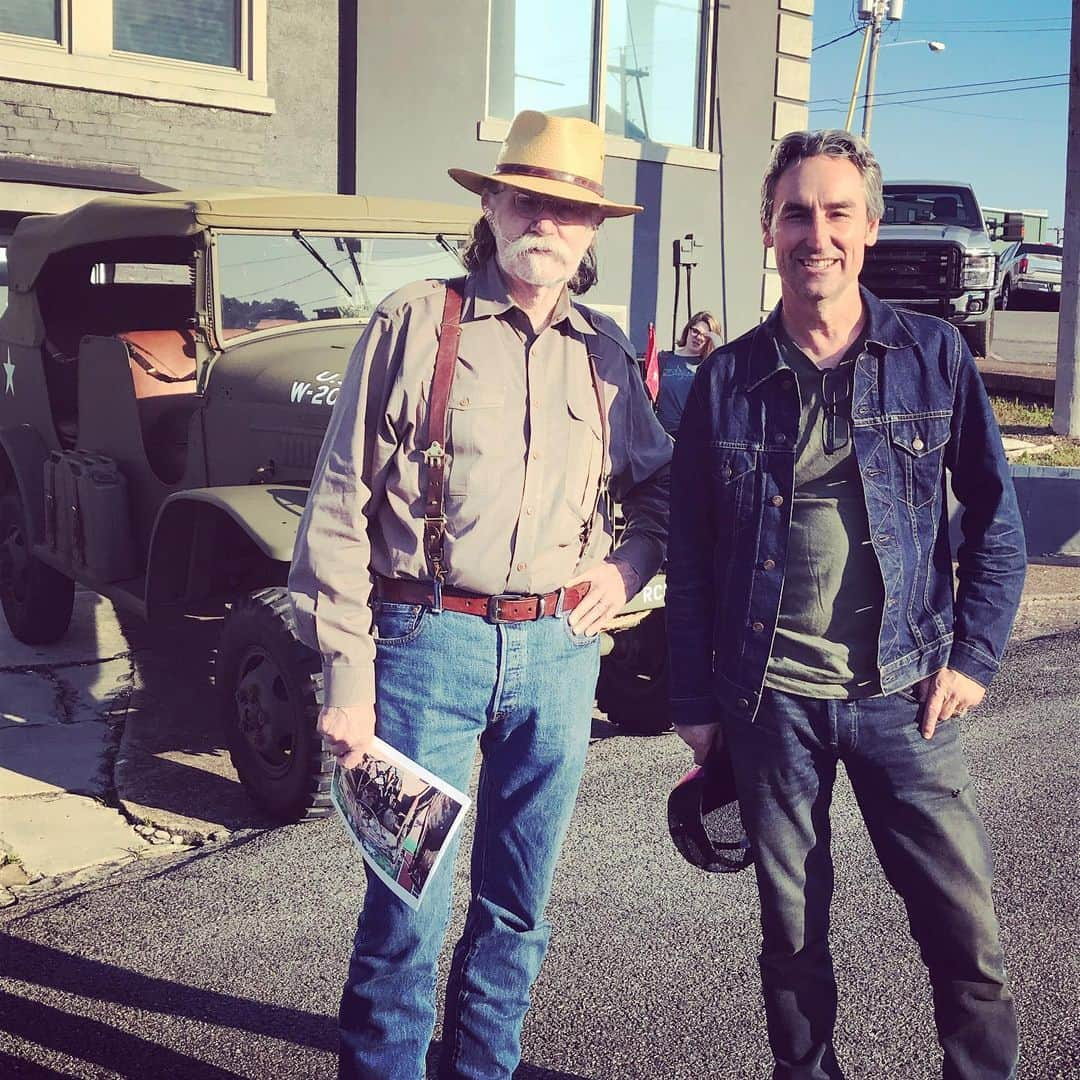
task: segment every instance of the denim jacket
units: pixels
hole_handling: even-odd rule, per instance
[[[867,341],[855,364],[851,405],[853,446],[862,482],[872,541],[884,584],[883,614],[878,639],[878,669],[883,693],[894,693],[946,665],[987,686],[998,668],[1020,598],[1027,558],[1021,520],[1000,434],[974,360],[955,327],[935,317],[893,309],[864,290]],[[676,724],[710,723],[725,715],[753,720],[759,705],[780,607],[795,480],[795,457],[800,411],[796,379],[776,348],[779,306],[763,324],[712,354],[696,376],[677,440],[671,468],[671,517],[666,609],[670,653],[673,719]],[[963,511],[955,590],[945,485],[946,469]]]

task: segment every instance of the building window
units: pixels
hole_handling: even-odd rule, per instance
[[[704,107],[706,82],[704,55],[708,4],[700,0],[513,0],[492,0],[491,17],[488,114],[507,121],[524,108],[595,120],[610,134],[645,143],[698,147],[705,145]]]
[[[186,102],[264,113],[274,112],[266,81],[266,29],[268,0],[97,0],[73,3],[54,0],[0,0],[0,73],[5,77],[27,82],[117,93],[160,100]]]
[[[204,63],[231,68],[239,68],[239,0],[190,0],[180,7],[174,0],[113,0],[113,31],[114,47],[121,51]]]
[[[493,116],[509,119],[525,108],[564,115],[592,119],[595,14],[594,5],[582,0],[494,0],[491,14],[489,111]]]
[[[57,42],[60,35],[60,19],[59,0],[5,0],[0,6],[0,32]]]

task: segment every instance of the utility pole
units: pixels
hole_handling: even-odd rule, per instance
[[[1071,243],[1063,243],[1063,274],[1059,316],[1053,428],[1059,435],[1080,436],[1080,0],[1073,0],[1072,11],[1065,202],[1064,236]]]
[[[904,2],[900,0],[860,0],[858,15],[859,19],[870,22],[866,32],[870,43],[863,113],[862,138],[869,143],[870,139],[878,58],[883,27],[883,21],[897,22],[902,19]]]

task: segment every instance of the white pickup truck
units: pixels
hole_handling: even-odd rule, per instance
[[[1003,310],[1020,306],[1021,300],[1046,297],[1056,306],[1060,299],[1062,276],[1062,247],[1054,244],[1019,241],[1004,249],[998,257],[998,276],[999,286],[996,305]]]
[[[975,355],[988,356],[992,340],[995,290],[995,255],[975,192],[968,183],[929,180],[886,182],[884,186],[884,212],[876,245],[867,249],[861,281],[875,295],[900,307],[936,315],[957,325]]]

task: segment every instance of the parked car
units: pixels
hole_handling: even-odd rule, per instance
[[[410,280],[463,274],[459,253],[476,215],[463,207],[397,199],[255,191],[224,194],[198,191],[101,198],[61,215],[28,217],[21,221],[8,247],[9,298],[0,325],[0,603],[13,636],[32,645],[57,641],[69,628],[76,582],[147,621],[196,616],[221,619],[214,670],[226,742],[240,779],[264,812],[284,822],[326,812],[332,763],[314,728],[322,694],[319,657],[297,641],[285,586],[293,544],[316,459],[352,346],[381,298]],[[609,634],[602,645],[614,720],[667,725],[661,685],[642,680]],[[619,617],[620,631],[637,630],[663,602],[663,578],[653,580]]]
[[[967,183],[936,181],[902,181],[884,183],[885,208],[876,245],[868,249],[860,281],[877,296],[902,308],[930,313],[957,324],[975,355],[988,356],[993,336],[996,259],[975,192]]]
[[[1021,241],[1011,244],[998,255],[998,281],[997,306],[1004,310],[1021,306],[1023,301],[1038,298],[1046,298],[1056,306],[1060,301],[1063,247],[1053,244]]]

